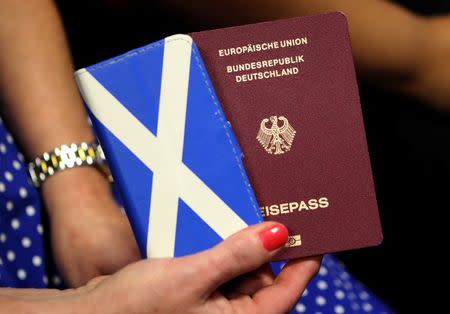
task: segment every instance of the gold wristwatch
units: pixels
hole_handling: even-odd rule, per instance
[[[96,166],[111,182],[112,180],[109,170],[106,165],[105,158],[102,148],[97,142],[88,144],[84,142],[79,144],[63,145],[50,152],[46,152],[28,164],[29,173],[34,186],[39,187],[47,178],[52,176],[59,171],[85,165]]]

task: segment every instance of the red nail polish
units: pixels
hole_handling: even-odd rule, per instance
[[[259,236],[265,249],[268,251],[272,251],[281,247],[287,242],[288,238],[288,232],[287,228],[283,225],[277,224],[266,229],[260,232]]]

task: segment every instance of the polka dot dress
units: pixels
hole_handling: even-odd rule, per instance
[[[9,134],[0,117],[0,287],[44,288],[49,286],[49,276],[47,272],[44,240],[43,236],[44,230],[41,220],[41,201],[37,190],[31,185],[23,155],[19,153],[14,143],[13,137]],[[50,279],[53,287],[61,285],[61,278],[52,275]]]
[[[333,255],[325,255],[318,275],[310,282],[302,297],[291,312],[291,314],[303,313],[320,314],[368,313],[377,314],[390,314],[394,312],[376,296],[367,289],[347,272],[344,265],[337,260]],[[276,274],[281,270],[283,263],[274,263],[273,267]]]
[[[38,192],[31,184],[28,178],[27,168],[23,157],[18,151],[11,136],[0,119],[0,287],[35,288],[57,287],[62,288],[63,284],[59,276],[49,274],[53,270],[47,266],[51,263],[45,257],[44,230],[41,220],[41,200]],[[302,297],[290,313],[334,314],[355,313],[394,313],[383,302],[367,290],[348,273],[340,262],[331,255],[326,255],[324,259],[319,273],[308,286]],[[274,263],[274,272],[279,272],[283,263]]]

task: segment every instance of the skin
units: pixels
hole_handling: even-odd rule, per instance
[[[44,0],[17,1],[13,0],[1,0],[0,5],[0,90],[2,115],[25,153],[28,160],[65,143],[91,142],[94,137],[88,125],[84,108],[72,76],[73,68],[59,17],[52,2]],[[51,223],[52,247],[56,262],[69,286],[77,287],[84,284],[93,277],[114,272],[129,263],[139,259],[140,255],[127,219],[119,210],[113,199],[109,184],[97,169],[90,167],[81,167],[61,172],[45,181],[41,190]]]
[[[256,271],[273,258],[280,246],[269,252],[263,245],[259,233],[278,224],[268,222],[246,228],[227,239],[212,249],[188,257],[143,260],[125,267],[114,275],[98,277],[90,281],[86,286],[73,290],[60,291],[56,290],[38,290],[0,289],[0,313],[47,313],[184,313],[284,313],[294,306],[309,281],[319,270],[321,257],[314,257],[293,261],[287,264],[276,279],[267,273]],[[223,285],[234,279],[233,284],[224,289]]]

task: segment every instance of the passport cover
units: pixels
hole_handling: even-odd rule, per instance
[[[290,231],[289,245],[278,255],[279,260],[378,245],[382,240],[382,236],[361,110],[346,17],[340,13],[329,13],[315,16],[295,18],[195,33],[191,34],[198,47],[224,110],[231,124],[244,154],[244,163],[265,220],[274,220],[284,223]]]
[[[212,247],[223,239],[248,225],[260,222],[262,218],[242,164],[242,156],[231,129],[224,116],[197,49],[191,38],[185,35],[174,35],[163,40],[76,72],[75,76],[100,141],[121,194],[142,255],[146,257],[167,257],[187,255]]]

